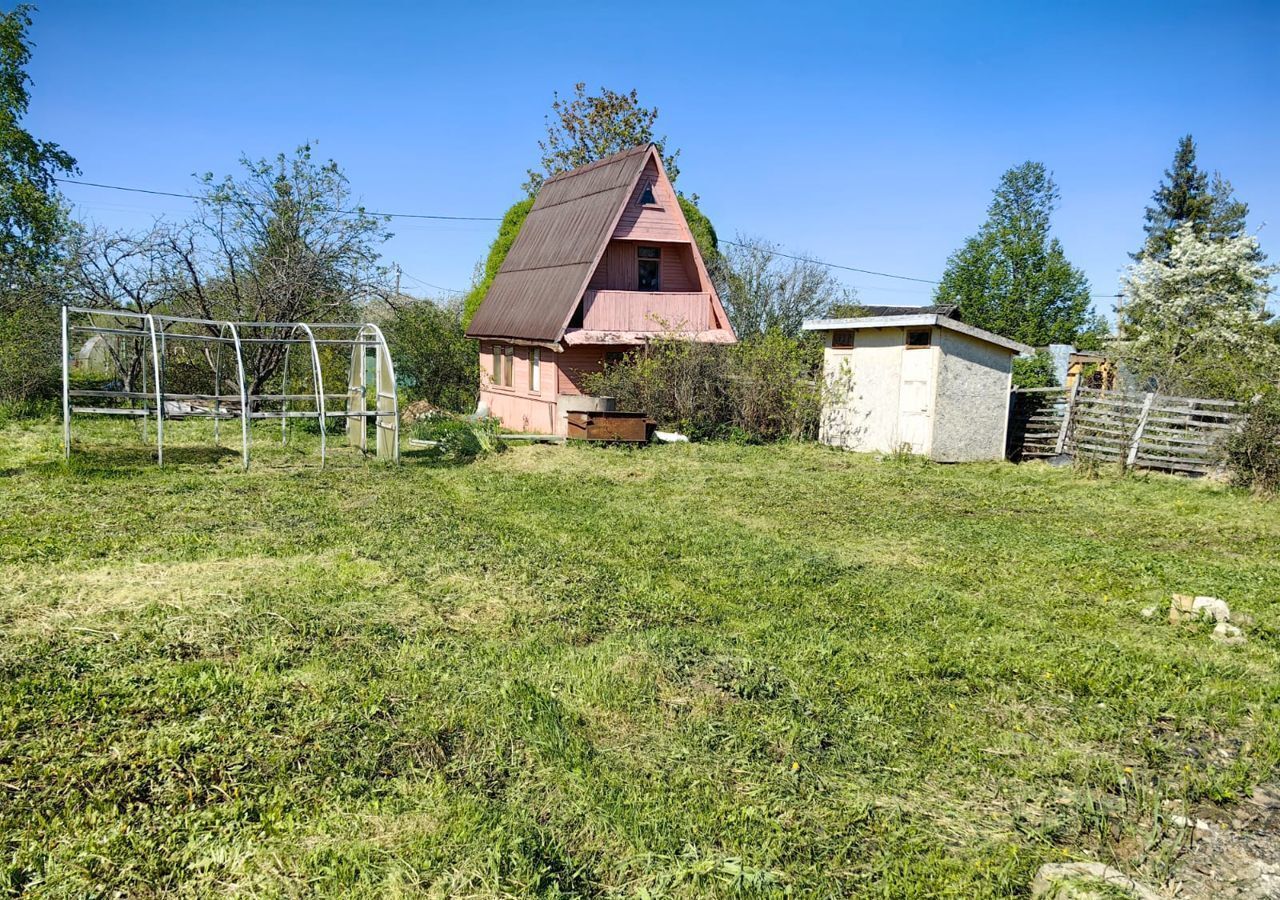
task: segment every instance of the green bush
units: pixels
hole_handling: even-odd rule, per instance
[[[499,420],[493,418],[475,419],[463,418],[443,413],[435,413],[418,420],[412,427],[412,436],[416,439],[436,442],[435,446],[429,449],[432,456],[454,462],[469,462],[484,454],[500,450],[502,446],[497,437],[500,426]]]
[[[1249,405],[1244,425],[1228,439],[1226,450],[1228,464],[1235,484],[1268,495],[1280,492],[1280,389],[1272,387]]]
[[[499,227],[498,235],[490,246],[482,274],[479,280],[466,294],[463,302],[462,323],[464,328],[468,326],[477,311],[516,238],[534,203],[534,197],[529,197],[512,205],[505,214]]]
[[[397,309],[383,328],[395,364],[397,378],[407,400],[425,400],[437,407],[458,412],[469,412],[475,409],[479,386],[478,342],[465,337],[461,304],[443,305],[422,301]]]
[[[1035,388],[1054,387],[1058,384],[1052,358],[1046,350],[1037,350],[1034,355],[1027,357],[1015,357],[1012,364],[1013,386],[1020,388]]]
[[[60,358],[60,324],[58,307],[40,300],[17,296],[0,296],[0,404],[15,409],[40,406],[39,401],[55,397],[58,393],[61,377]]]
[[[735,438],[754,442],[811,436],[816,430],[821,404],[820,378],[815,377],[821,362],[821,348],[812,341],[791,339],[775,331],[734,345],[705,344],[674,338],[661,338],[584,380],[588,393],[614,397],[620,410],[645,411],[664,427],[677,430],[696,440]]]

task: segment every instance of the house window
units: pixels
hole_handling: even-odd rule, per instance
[[[540,383],[540,348],[533,348],[530,350],[529,363],[529,389],[531,393],[539,394],[541,390]]]
[[[647,183],[644,188],[639,200],[640,205],[645,206],[658,206],[652,187],[652,183]]]
[[[655,292],[660,290],[660,248],[650,247],[638,247],[637,251],[638,261],[638,291],[644,291]]]
[[[504,368],[504,386],[511,387],[513,382],[514,356],[514,347],[508,346],[505,351],[506,355],[506,364]]]
[[[492,364],[491,383],[494,385],[501,385],[503,379],[502,375],[503,363],[503,353],[501,347],[494,345],[492,351]]]
[[[606,365],[611,366],[621,364],[625,358],[625,354],[620,351],[607,351],[605,354],[605,359]]]
[[[834,349],[852,349],[854,346],[854,334],[853,330],[834,330],[832,336],[831,347]]]
[[[905,344],[906,348],[926,348],[930,346],[931,342],[931,330],[923,329],[925,330],[907,330]]]

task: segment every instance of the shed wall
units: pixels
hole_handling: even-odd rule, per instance
[[[937,461],[954,462],[1004,459],[1013,351],[946,329],[934,329],[935,341],[941,345],[942,354],[938,370],[931,456]]]
[[[832,349],[830,331],[825,334],[824,374],[834,390],[824,409],[820,439],[826,443],[864,452],[892,452],[899,444],[899,417],[904,329],[900,328],[861,329],[856,333],[854,349]],[[936,346],[926,350],[913,350],[912,353],[937,353]]]

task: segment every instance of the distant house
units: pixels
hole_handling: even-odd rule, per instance
[[[663,333],[705,342],[733,343],[735,337],[654,145],[637,147],[547,180],[469,327],[467,335],[480,340],[481,402],[510,429],[565,434],[568,411],[598,408],[600,401],[585,394],[583,377]]]
[[[871,308],[871,315],[805,321],[803,329],[824,334],[824,375],[832,387],[824,407],[820,437],[825,443],[857,450],[879,452],[904,451],[948,462],[1004,458],[1013,357],[1033,348],[962,322],[951,308]]]

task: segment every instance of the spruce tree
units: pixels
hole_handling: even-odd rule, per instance
[[[1217,241],[1244,235],[1248,206],[1236,197],[1231,183],[1216,172],[1211,176],[1199,167],[1196,160],[1197,150],[1193,137],[1189,134],[1180,139],[1171,167],[1165,171],[1163,180],[1152,195],[1154,205],[1146,207],[1144,230],[1146,234],[1144,246],[1131,257],[1137,261],[1149,257],[1164,259],[1173,245],[1173,235],[1180,225],[1189,223],[1197,236]]]

